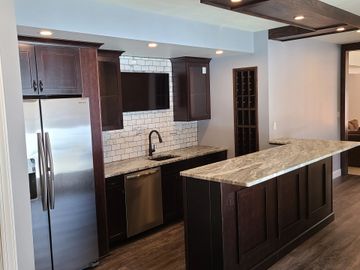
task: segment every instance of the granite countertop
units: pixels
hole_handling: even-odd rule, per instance
[[[293,139],[284,138],[280,139],[275,139],[270,141],[271,144],[278,144],[279,146],[242,156],[180,172],[182,176],[187,177],[218,182],[246,187],[250,187],[278,176],[331,156],[337,154],[355,147],[360,146],[360,142],[341,141],[319,140]]]
[[[177,157],[166,160],[160,161],[149,160],[147,156],[129,159],[108,163],[105,164],[105,178],[134,172],[142,170],[156,167],[180,161],[202,156],[213,153],[221,152],[228,150],[224,148],[205,146],[194,146],[192,147],[182,148],[174,150],[158,153],[160,154],[154,154],[154,157],[158,156],[173,155]]]

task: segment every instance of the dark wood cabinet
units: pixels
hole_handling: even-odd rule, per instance
[[[325,216],[329,215],[333,212],[332,183],[332,159],[328,158],[308,166],[307,187],[308,200],[307,203],[308,207],[307,212],[307,217],[310,223],[311,224],[315,224],[321,220]]]
[[[115,176],[117,177],[108,178],[106,181],[106,200],[107,204],[108,224],[108,231],[110,244],[121,240],[126,239],[126,216],[125,199],[124,180],[124,176]]]
[[[39,88],[40,94],[48,96],[53,96],[55,95],[60,96],[64,95],[77,96],[82,96],[82,87],[80,63],[79,47],[64,47],[58,46],[36,45],[35,48]]]
[[[211,118],[210,103],[210,75],[209,64],[211,59],[204,58],[184,57],[170,59],[172,63],[173,77],[174,117],[174,121],[191,121],[209,119]]]
[[[20,43],[19,46],[21,73],[23,93],[24,96],[82,96],[82,83],[80,61],[80,48],[71,46],[65,47],[53,45],[36,45],[24,43]]]
[[[119,57],[124,52],[116,51],[109,51],[99,50],[98,53],[99,82],[100,86],[101,109],[102,125],[102,130],[114,130],[123,128],[123,107],[122,102],[121,81],[120,62]]]
[[[258,130],[258,119],[257,96],[257,67],[253,67],[249,68],[233,69],[234,97],[233,96],[234,104],[234,113],[235,151],[236,156],[247,154],[258,151],[259,147]]]
[[[238,244],[238,248],[239,264],[241,265],[241,269],[248,269],[268,256],[274,249],[274,245],[277,236],[276,207],[276,181],[270,181],[257,185],[253,188],[239,190],[236,194],[237,220]]]
[[[180,172],[187,169],[191,168],[191,164],[189,160],[178,162],[171,164],[165,165],[161,167],[162,185],[163,210],[164,223],[169,223],[174,221],[179,220],[183,217],[183,202],[182,181],[182,177],[180,176]]]
[[[307,193],[306,189],[307,185],[306,168],[302,168],[289,173],[288,173],[277,178],[277,191],[278,195],[277,201],[278,227],[279,239],[282,243],[286,243],[301,233],[306,226],[306,221]]]
[[[216,153],[210,154],[182,161],[166,165],[161,167],[162,175],[163,207],[164,223],[168,223],[179,220],[183,218],[183,179],[180,174],[181,171],[205,165],[213,163],[227,159],[227,151],[223,151]]]
[[[334,220],[332,200],[332,158],[330,157],[248,188],[226,184],[189,178],[184,180],[185,204],[184,215],[187,269],[230,269],[249,270],[266,269],[312,235]]]
[[[35,55],[35,49],[33,45],[29,44],[19,44],[19,54],[21,74],[22,88],[23,95],[26,96],[36,95],[38,94],[37,75]]]

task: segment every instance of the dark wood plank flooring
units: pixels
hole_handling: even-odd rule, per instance
[[[184,229],[183,222],[181,222],[167,227],[150,235],[145,236],[145,237],[126,244],[111,252],[110,256],[107,257],[102,260],[96,270],[176,270],[185,270]]]
[[[349,176],[337,179],[334,188],[334,197],[335,221],[294,250],[270,268],[272,270],[345,270],[360,269],[360,176]],[[111,255],[102,260],[100,266],[95,270],[185,270],[184,239],[183,223],[179,223],[167,227],[160,231],[125,245],[111,252]]]

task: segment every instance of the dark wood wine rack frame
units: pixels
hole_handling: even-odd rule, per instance
[[[235,155],[238,156],[258,151],[259,149],[258,122],[258,86],[257,67],[247,67],[245,68],[241,68],[233,69],[233,81],[234,119],[235,145]]]

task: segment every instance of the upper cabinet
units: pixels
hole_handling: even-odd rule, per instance
[[[19,43],[19,49],[21,70],[22,86],[24,96],[82,96],[81,70],[80,65],[80,55],[79,48],[70,46],[68,47],[49,45],[36,45],[24,43]]]
[[[98,53],[99,82],[100,86],[101,111],[102,123],[102,130],[114,130],[123,128],[123,109],[122,100],[121,83],[120,62],[119,58],[122,52],[118,51],[109,51],[99,50]]]
[[[24,96],[38,95],[38,87],[37,76],[35,56],[35,50],[33,45],[25,44],[19,44],[19,49],[20,67],[21,71],[22,91]]]
[[[173,82],[174,114],[174,121],[192,121],[210,119],[211,117],[210,102],[210,77],[209,64],[211,59],[204,58],[184,57],[171,59],[173,74]]]

